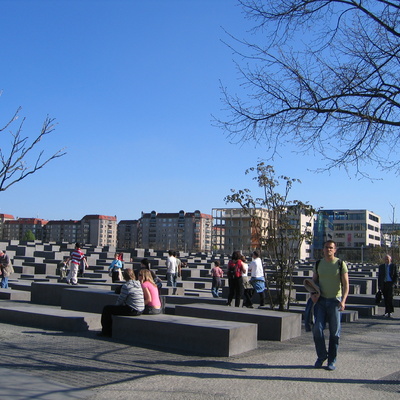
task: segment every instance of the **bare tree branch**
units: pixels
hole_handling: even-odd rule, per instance
[[[44,157],[44,150],[39,151],[39,154],[35,156],[34,152],[39,144],[45,136],[51,134],[55,128],[55,119],[48,117],[44,121],[41,129],[38,135],[30,142],[28,137],[22,136],[23,127],[25,122],[25,118],[23,118],[15,133],[10,130],[11,140],[10,145],[3,144],[0,149],[0,192],[6,190],[13,185],[21,181],[46,166],[49,162],[66,154],[63,148],[48,157]],[[18,108],[14,115],[0,130],[0,134],[4,134],[18,118],[21,108]],[[29,158],[33,156],[34,157],[30,162]],[[2,143],[5,142],[4,137]]]
[[[392,169],[400,173],[400,159],[396,148],[400,138],[400,3],[384,0],[283,0],[278,2],[271,0],[240,0],[247,17],[255,21],[255,30],[263,34],[258,44],[235,38],[236,45],[229,45],[245,63],[237,64],[238,73],[242,80],[243,95],[232,95],[227,88],[221,88],[227,114],[226,118],[216,118],[217,124],[225,130],[230,140],[237,142],[253,141],[260,145],[266,146],[272,159],[286,144],[294,144],[299,152],[307,153],[311,151],[321,154],[326,162],[326,168],[355,166],[358,172],[362,173],[363,166],[371,163],[382,169]]]

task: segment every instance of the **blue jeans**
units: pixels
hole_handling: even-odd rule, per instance
[[[1,280],[0,287],[3,288],[8,288],[8,277],[4,277],[4,275]]]
[[[314,314],[315,322],[313,330],[314,340],[318,360],[323,361],[328,359],[328,364],[335,363],[336,361],[338,347],[341,327],[341,322],[340,324],[341,317],[339,309],[339,304],[340,300],[335,298],[331,299],[321,297],[314,307]],[[326,348],[324,332],[327,323],[329,326],[329,344],[328,351]]]
[[[221,278],[219,277],[212,277],[212,287],[211,292],[214,298],[218,298],[219,296],[218,292],[220,287],[221,287]]]
[[[170,287],[176,288],[177,286],[177,274],[175,273],[168,273],[166,274],[167,282],[167,286]]]

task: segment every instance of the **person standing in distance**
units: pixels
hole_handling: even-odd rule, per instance
[[[385,263],[379,266],[378,280],[378,284],[379,290],[381,290],[384,298],[385,308],[385,312],[384,316],[390,318],[392,313],[394,312],[393,299],[393,287],[396,283],[398,279],[398,273],[396,264],[392,264],[392,259],[390,255],[385,255]]]
[[[80,243],[77,242],[75,245],[75,249],[71,254],[68,261],[70,262],[70,270],[68,275],[66,279],[67,280],[67,284],[77,285],[78,283],[78,278],[77,280],[78,272],[81,260],[84,258],[84,254],[80,249]]]
[[[251,277],[250,282],[254,288],[254,290],[258,293],[260,301],[260,307],[263,307],[265,304],[265,293],[264,295],[265,287],[265,281],[263,264],[258,251],[253,251],[252,256],[253,260],[249,265],[249,270],[251,273]]]
[[[337,249],[334,241],[328,240],[324,245],[324,258],[319,261],[315,266],[313,272],[313,280],[320,286],[321,295],[314,307],[314,314],[315,322],[313,330],[314,342],[318,359],[315,363],[315,368],[321,368],[326,359],[328,363],[327,369],[332,371],[336,369],[336,362],[341,326],[341,318],[340,311],[345,310],[345,305],[349,291],[349,286],[348,269],[346,264],[335,256]],[[327,323],[329,326],[329,346],[327,351],[325,340],[324,330]]]
[[[166,275],[167,283],[167,287],[173,287],[173,292],[174,296],[176,294],[178,271],[178,264],[174,252],[170,250],[168,253],[168,256],[166,261],[167,271]]]

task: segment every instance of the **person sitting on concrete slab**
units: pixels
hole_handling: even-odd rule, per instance
[[[136,273],[139,277],[140,270],[142,269],[146,269],[150,271],[152,278],[158,289],[160,293],[160,291],[162,287],[162,281],[151,268],[149,260],[147,258],[143,258],[141,261],[140,267],[138,271],[134,273]]]
[[[111,337],[112,333],[112,315],[134,316],[138,316],[142,314],[145,306],[143,292],[140,282],[136,279],[133,269],[128,268],[123,271],[123,276],[126,281],[122,287],[121,292],[117,300],[116,305],[106,305],[103,309],[101,320],[102,330],[98,335],[101,336]]]
[[[153,280],[152,276],[150,271],[146,269],[141,269],[139,273],[139,281],[141,282],[144,298],[145,308],[143,314],[150,314],[150,315],[162,313],[161,303],[157,286]]]

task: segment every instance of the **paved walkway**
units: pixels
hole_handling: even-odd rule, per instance
[[[312,366],[316,358],[311,334],[303,332],[302,336],[283,343],[259,341],[259,349],[238,356],[226,358],[198,357],[130,346],[124,343],[98,338],[94,331],[83,334],[70,334],[4,324],[0,324],[0,400],[44,399],[49,400],[84,399],[90,400],[151,399],[175,400],[230,399],[347,399],[400,399],[400,319],[398,314],[390,320],[381,317],[365,318],[353,323],[343,324],[342,337],[336,371],[316,370]]]

